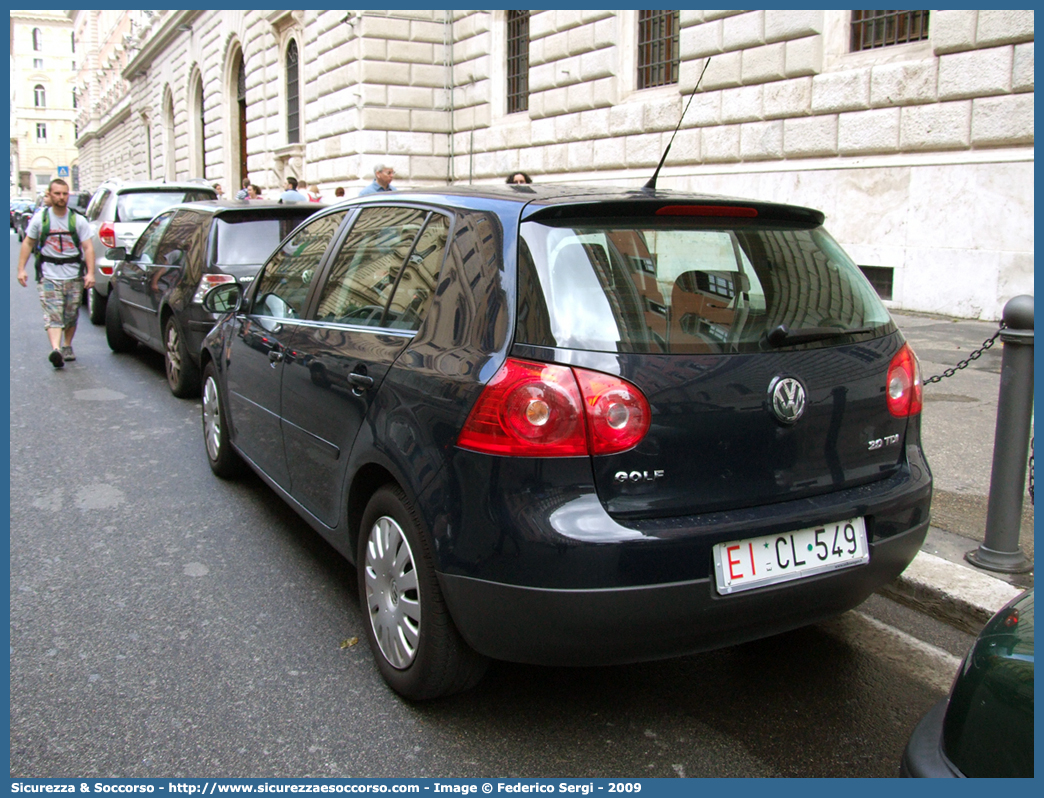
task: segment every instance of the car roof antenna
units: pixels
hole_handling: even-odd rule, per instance
[[[653,175],[644,186],[643,189],[655,190],[657,178],[668,154],[671,146],[685,116],[694,96],[698,90],[711,59],[712,58],[708,57],[701,72],[700,76],[685,108],[680,118],[677,126],[665,150]]]

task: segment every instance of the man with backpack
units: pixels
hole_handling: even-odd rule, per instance
[[[65,362],[75,360],[72,343],[84,290],[93,288],[95,263],[90,225],[83,216],[68,208],[69,186],[63,179],[55,179],[48,186],[49,207],[43,207],[27,225],[25,238],[22,243],[18,263],[18,281],[24,288],[28,282],[26,264],[31,254],[36,253],[36,275],[46,328],[52,351],[47,357],[55,369],[62,368]]]

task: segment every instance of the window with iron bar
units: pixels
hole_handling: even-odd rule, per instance
[[[641,89],[677,83],[679,67],[679,12],[675,10],[638,10],[638,88]]]
[[[507,10],[507,114],[528,111],[529,33],[529,11],[517,11]]]
[[[295,40],[291,39],[287,48],[286,57],[286,86],[287,108],[287,143],[299,143],[300,137],[299,88],[299,67],[298,48]]]
[[[856,52],[929,39],[929,10],[853,10],[851,21],[851,51]]]

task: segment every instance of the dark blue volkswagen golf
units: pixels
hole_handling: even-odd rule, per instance
[[[283,242],[248,288],[220,286],[206,298],[210,310],[229,310],[205,341],[203,429],[213,472],[229,478],[246,464],[356,566],[367,634],[381,673],[394,690],[414,700],[450,694],[476,684],[490,658],[553,665],[613,664],[676,656],[775,634],[846,611],[904,570],[927,534],[932,482],[920,441],[921,380],[916,358],[860,270],[823,228],[823,214],[807,208],[668,192],[525,186],[389,193],[349,201],[314,216]]]

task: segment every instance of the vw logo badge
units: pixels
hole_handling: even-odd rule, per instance
[[[776,377],[769,385],[769,400],[773,413],[780,422],[786,424],[793,424],[801,417],[805,409],[806,399],[805,389],[798,380],[788,377]]]

